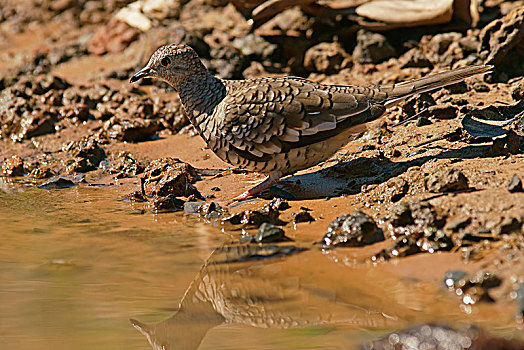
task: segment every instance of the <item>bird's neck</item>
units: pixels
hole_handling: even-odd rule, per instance
[[[217,106],[223,99],[226,95],[226,88],[223,82],[219,79],[206,72],[206,74],[191,76],[181,82],[178,89],[179,95],[187,116],[190,121],[197,129],[202,137],[207,141],[209,135],[205,131],[210,118],[213,114]]]
[[[208,112],[212,111],[217,104],[225,97],[226,89],[221,80],[206,72],[207,73],[191,76],[189,76],[179,84],[178,90],[181,101],[185,108],[187,113],[190,114]]]

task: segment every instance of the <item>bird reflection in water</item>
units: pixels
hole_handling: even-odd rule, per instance
[[[326,257],[326,253],[316,250],[303,251],[295,247],[286,246],[283,250],[274,246],[243,245],[217,249],[211,255],[185,293],[178,311],[171,317],[157,324],[146,325],[136,320],[131,320],[134,327],[144,334],[154,349],[197,349],[209,330],[224,323],[245,325],[260,328],[275,328],[286,329],[313,326],[341,326],[345,329],[371,329],[380,330],[407,325],[406,321],[416,318],[423,321],[425,315],[436,314],[443,303],[434,302],[436,296],[413,289],[412,282],[402,281],[397,277],[375,268],[346,266]]]

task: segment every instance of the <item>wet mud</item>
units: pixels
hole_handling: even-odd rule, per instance
[[[30,341],[29,348],[69,348],[59,337],[69,329],[67,300],[80,306],[71,315],[81,331],[65,338],[77,348],[115,348],[229,348],[329,348],[394,349],[421,343],[468,349],[523,349],[524,283],[524,191],[524,110],[523,103],[524,2],[520,1],[484,1],[476,25],[453,18],[451,22],[410,28],[379,28],[328,1],[276,10],[259,8],[262,2],[178,0],[132,2],[127,0],[75,1],[8,0],[0,6],[0,215],[5,243],[0,252],[6,273],[6,307],[0,327],[13,348]],[[274,75],[297,75],[324,83],[360,85],[396,83],[442,70],[480,63],[494,64],[494,72],[433,92],[414,96],[389,109],[382,119],[361,129],[335,156],[323,163],[287,177],[258,197],[230,205],[230,200],[263,179],[261,175],[231,168],[208,149],[187,119],[176,93],[164,83],[147,79],[133,85],[127,82],[157,47],[168,42],[191,44],[211,71],[222,78],[237,79]],[[40,328],[45,310],[29,306],[45,304],[40,284],[52,286],[45,293],[57,318],[50,329]],[[106,285],[114,289],[114,294],[91,288]],[[60,283],[70,289],[71,295],[59,294]],[[100,334],[100,343],[85,334]],[[110,273],[112,263],[122,275]],[[84,314],[89,326],[81,326]],[[88,304],[96,306],[90,315]]]

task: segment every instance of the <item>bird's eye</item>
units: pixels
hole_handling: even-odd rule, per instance
[[[167,67],[171,64],[169,63],[171,63],[169,58],[167,57],[165,57],[161,59],[161,62],[162,66]]]

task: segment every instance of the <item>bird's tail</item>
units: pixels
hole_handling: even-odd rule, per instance
[[[484,74],[492,71],[493,66],[489,65],[477,65],[457,69],[432,75],[425,77],[404,82],[398,84],[381,86],[380,91],[385,94],[383,102],[386,107],[390,107],[394,105],[398,102],[407,98],[413,95],[422,93],[434,90],[460,82],[469,77],[479,74]]]

